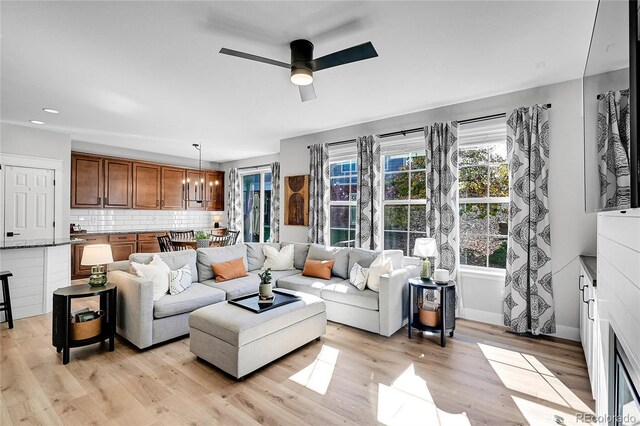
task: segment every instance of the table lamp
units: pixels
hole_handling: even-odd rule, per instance
[[[432,238],[416,238],[414,245],[413,255],[422,258],[421,279],[427,279],[431,278],[431,263],[430,258],[435,256],[437,253],[436,239]]]
[[[91,275],[89,278],[89,285],[92,287],[100,287],[106,285],[107,279],[103,265],[113,263],[111,247],[109,244],[97,244],[93,245],[88,245],[84,247],[81,261],[81,265],[92,266],[91,271]]]
[[[214,228],[219,228],[219,223],[221,219],[221,216],[219,215],[214,215]]]

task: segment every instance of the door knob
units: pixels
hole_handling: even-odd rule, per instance
[[[20,233],[8,232],[6,234],[7,237],[11,237],[21,235]]]

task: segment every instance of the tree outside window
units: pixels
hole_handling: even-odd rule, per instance
[[[508,167],[506,155],[506,142],[489,145],[463,147],[459,148],[459,182],[460,244],[460,264],[473,266],[497,268],[506,268],[507,245],[509,209],[509,186]]]
[[[330,244],[333,246],[353,246],[355,241],[356,213],[357,177],[356,158],[330,163]]]

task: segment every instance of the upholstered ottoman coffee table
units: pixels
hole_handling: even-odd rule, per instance
[[[308,294],[281,289],[278,292],[299,296],[300,300],[295,301],[258,313],[249,310],[226,301],[201,308],[194,311],[189,315],[190,337],[190,348],[191,352],[231,375],[239,379],[274,360],[323,335],[326,331],[326,316],[325,303],[321,298]]]

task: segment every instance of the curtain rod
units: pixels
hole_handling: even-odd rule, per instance
[[[239,167],[238,170],[245,170],[261,168],[271,166],[271,163],[267,163],[269,164],[263,164],[252,166]]]
[[[497,118],[505,117],[507,113],[499,113],[490,115],[472,118],[458,121],[458,124],[465,124],[479,122]],[[405,136],[408,134],[422,132],[424,129],[424,127],[410,129],[397,131],[375,135],[380,138],[383,138],[402,135]],[[357,142],[355,138],[341,141],[328,143],[327,142],[326,146],[333,146]],[[551,103],[542,105],[548,109],[552,107]],[[307,145],[307,149],[311,148]]]

